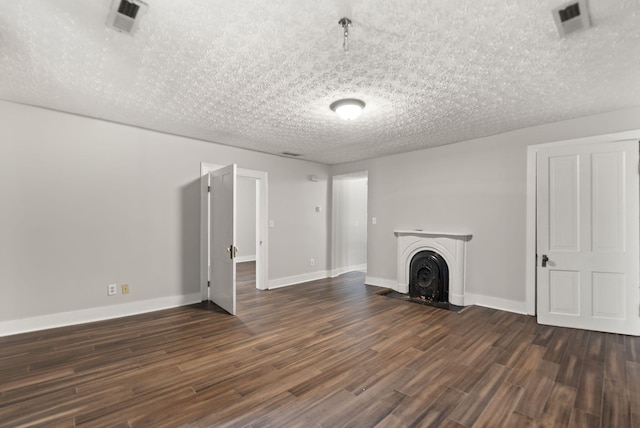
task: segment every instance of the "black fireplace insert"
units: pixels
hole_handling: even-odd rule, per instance
[[[418,300],[438,306],[448,307],[449,303],[449,272],[447,264],[443,257],[434,251],[426,250],[418,253],[412,258],[410,265],[410,271],[409,294],[411,299]]]

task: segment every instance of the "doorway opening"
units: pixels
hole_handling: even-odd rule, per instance
[[[331,276],[334,277],[349,272],[356,271],[367,272],[367,217],[368,195],[368,171],[347,174],[334,176],[332,182],[332,265]]]
[[[238,190],[237,194],[238,198],[236,209],[238,211],[239,227],[246,227],[251,229],[245,236],[241,231],[239,238],[243,239],[242,247],[236,243],[239,261],[252,262],[255,266],[255,284],[257,289],[264,290],[268,288],[268,184],[268,177],[267,172],[237,168]],[[210,203],[208,190],[209,182],[209,173],[221,169],[223,165],[207,163],[201,163],[201,248],[200,279],[202,300],[209,300],[209,289],[208,284],[210,273]]]
[[[258,203],[259,191],[259,182],[256,178],[239,175],[237,178],[236,213],[236,238],[237,256],[236,260],[237,266],[236,270],[239,276],[237,278],[237,284],[243,284],[255,283],[256,266],[256,262],[259,245],[259,239],[257,239],[257,231],[259,227]]]

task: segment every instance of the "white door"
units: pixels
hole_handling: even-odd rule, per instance
[[[212,301],[232,315],[236,314],[236,260],[235,221],[236,199],[236,164],[210,172],[210,199],[211,203],[210,230],[210,289],[209,294]]]
[[[618,333],[640,335],[639,252],[639,146],[637,141],[617,142],[559,147],[539,150],[537,157],[537,311],[538,323]]]

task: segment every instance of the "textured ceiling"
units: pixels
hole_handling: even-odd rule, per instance
[[[367,0],[342,1],[258,0],[147,0],[150,6],[133,38],[104,26],[112,0],[0,0],[0,98],[269,153],[293,152],[303,154],[303,159],[334,164],[456,142],[549,122],[640,105],[640,0],[590,0],[592,28],[559,39],[550,11],[564,2],[552,0],[413,1]],[[358,97],[367,103],[364,114],[355,121],[343,122],[328,108],[333,100]],[[342,30],[337,21],[345,15],[353,20],[349,55],[342,51]]]

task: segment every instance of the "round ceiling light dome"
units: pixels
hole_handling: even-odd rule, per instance
[[[351,120],[355,119],[361,115],[364,108],[365,104],[362,100],[354,99],[342,99],[334,102],[330,105],[331,110],[335,111],[341,119],[347,120]]]

